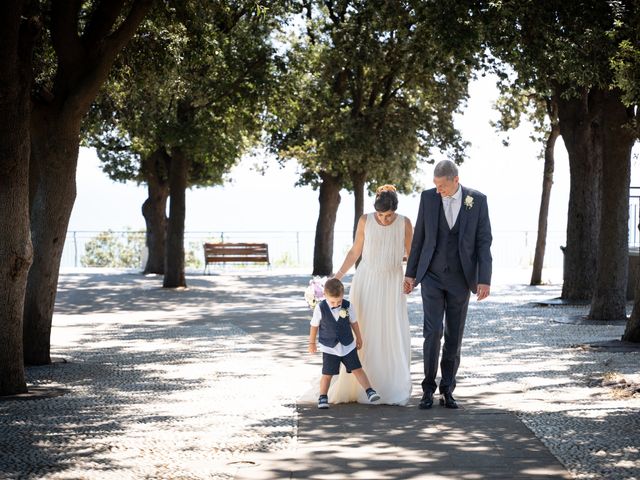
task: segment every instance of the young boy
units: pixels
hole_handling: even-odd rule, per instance
[[[325,299],[316,305],[311,322],[309,342],[309,353],[317,353],[316,338],[319,332],[320,350],[323,354],[323,363],[318,408],[323,409],[329,408],[328,397],[328,392],[332,376],[339,373],[340,363],[344,363],[348,373],[353,373],[360,384],[366,390],[368,402],[375,402],[381,398],[371,386],[358,357],[357,352],[362,346],[362,340],[359,327],[355,317],[355,313],[349,302],[343,298],[344,294],[344,287],[341,281],[335,278],[331,278],[324,284],[324,291]]]

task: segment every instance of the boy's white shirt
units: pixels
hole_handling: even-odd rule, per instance
[[[318,350],[322,352],[342,357],[346,355],[356,348],[356,342],[355,340],[350,344],[345,346],[339,342],[335,347],[328,347],[318,342]],[[319,326],[322,315],[320,308],[320,301],[315,307],[310,324],[315,327]],[[348,311],[350,323],[352,324],[356,322],[355,309],[353,308],[353,304],[350,304]],[[338,320],[340,311],[343,308],[340,306],[335,308],[330,308],[332,314],[336,320]]]

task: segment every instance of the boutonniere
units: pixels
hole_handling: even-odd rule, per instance
[[[348,315],[348,313],[346,309],[342,308],[339,313],[340,318],[346,318]]]
[[[474,199],[472,196],[468,195],[467,195],[464,200],[464,204],[466,208],[466,209],[470,209],[473,207]]]

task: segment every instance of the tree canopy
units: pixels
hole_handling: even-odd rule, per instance
[[[275,21],[257,8],[255,2],[239,2],[234,8],[224,2],[197,2],[177,3],[171,8],[161,5],[143,25],[122,58],[99,102],[95,104],[85,132],[87,144],[96,147],[106,173],[115,180],[142,180],[140,158],[151,155],[159,146],[169,152],[178,146],[190,160],[189,186],[209,186],[222,183],[224,175],[259,134],[261,115],[268,91],[274,53],[268,38]]]
[[[465,145],[453,123],[453,117],[466,97],[468,82],[474,65],[478,36],[464,17],[464,6],[458,2],[307,2],[305,30],[295,33],[288,64],[298,83],[294,99],[286,104],[290,126],[275,134],[273,144],[281,155],[298,159],[303,167],[302,183],[317,184],[319,169],[344,175],[346,187],[353,188],[347,180],[358,174],[363,174],[374,183],[393,182],[406,191],[412,188],[411,174],[419,161],[430,160],[433,149],[448,151],[453,159],[461,162]]]

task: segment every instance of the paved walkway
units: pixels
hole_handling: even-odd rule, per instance
[[[585,313],[583,307],[540,307],[530,302],[558,296],[559,286],[532,288],[521,285],[495,284],[489,303],[471,304],[457,394],[464,407],[456,412],[435,406],[431,411],[418,411],[420,364],[420,296],[411,296],[414,393],[409,407],[342,405],[320,412],[313,405],[320,361],[306,354],[309,312],[301,296],[309,277],[303,273],[248,269],[188,278],[188,290],[163,291],[160,278],[86,271],[61,275],[52,340],[53,355],[68,362],[27,369],[35,400],[0,400],[0,478],[102,479],[145,478],[189,479],[274,478],[460,479],[523,478],[640,479],[640,398],[635,393],[640,351],[587,347],[596,342],[620,338],[623,324],[575,325],[573,319]]]

